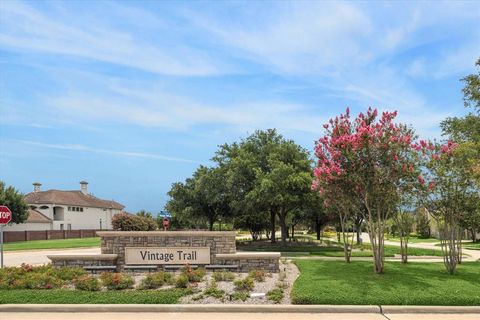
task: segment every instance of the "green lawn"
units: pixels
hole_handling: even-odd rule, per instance
[[[409,239],[409,243],[437,243],[441,241],[435,238],[419,238],[415,236],[410,236]],[[400,242],[400,239],[401,238],[389,236],[391,237],[385,238],[386,241],[399,242]]]
[[[472,243],[474,242],[463,243],[463,247],[466,249],[475,250],[480,250],[480,241],[478,242]]]
[[[255,244],[236,247],[238,250],[249,251],[266,251],[281,252],[283,256],[307,256],[312,255],[330,257],[344,257],[343,248],[338,246],[324,246],[304,244],[282,246],[281,244],[275,244],[264,243],[260,244]],[[413,248],[409,248],[407,253],[411,256],[442,256],[441,250]],[[371,257],[372,253],[370,249],[370,245],[361,245],[363,246],[358,246],[352,254],[353,257]],[[385,257],[392,257],[396,254],[400,254],[400,247],[387,245],[385,248]]]
[[[100,247],[100,237],[92,237],[90,238],[62,239],[48,240],[36,240],[32,241],[16,242],[8,243],[4,244],[4,250],[7,251],[28,250],[47,249],[79,248],[84,247]]]
[[[0,290],[0,304],[174,304],[178,303],[180,297],[187,295],[189,291],[176,289],[166,290],[136,290],[116,291],[94,292],[62,289],[54,290],[37,290],[32,289],[28,290]]]
[[[357,261],[349,264],[339,261],[297,260],[296,263],[300,270],[300,275],[292,288],[292,303],[297,304],[363,304],[386,305],[480,305],[480,263],[476,262],[459,264],[457,274],[453,276],[448,275],[442,263],[410,263],[405,265],[398,262],[386,262],[386,272],[380,275],[374,274],[372,262]]]

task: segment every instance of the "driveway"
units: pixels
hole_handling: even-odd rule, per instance
[[[101,249],[97,247],[93,248],[87,248],[65,249],[59,249],[37,250],[14,251],[10,251],[4,252],[4,266],[19,266],[23,263],[34,265],[41,265],[46,264],[51,262],[47,257],[47,255],[64,254],[80,255],[95,254],[101,254]]]

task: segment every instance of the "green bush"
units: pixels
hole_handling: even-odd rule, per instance
[[[266,272],[262,270],[251,270],[247,276],[253,279],[258,282],[265,282]]]
[[[234,282],[235,289],[239,291],[249,291],[253,290],[254,286],[254,281],[251,277],[247,277],[243,279],[239,279],[235,281]]]
[[[158,227],[157,223],[152,217],[142,216],[133,215],[124,213],[114,215],[112,219],[112,227],[114,230],[127,231],[152,231],[157,229]]]
[[[249,297],[249,293],[244,291],[237,291],[232,294],[232,298],[233,300],[237,300],[246,301]]]
[[[187,276],[189,282],[200,282],[206,274],[206,270],[202,268],[195,270],[188,265],[186,265],[182,270],[182,274],[186,276]]]
[[[228,281],[230,282],[234,280],[235,276],[232,272],[225,270],[221,270],[223,271],[215,271],[213,274],[213,279],[218,282],[223,281]]]
[[[11,289],[50,289],[59,288],[65,283],[60,279],[55,277],[44,273],[29,272],[25,274],[20,278],[14,280],[11,284]]]
[[[189,280],[188,276],[184,274],[180,274],[176,279],[175,282],[175,286],[178,288],[187,288],[188,286]]]
[[[206,296],[210,296],[219,299],[223,298],[225,294],[225,291],[223,290],[218,289],[216,282],[212,282],[209,287],[205,290],[203,294]]]
[[[156,273],[148,274],[146,277],[142,279],[139,288],[142,289],[156,289],[171,281],[171,275],[170,273],[162,272],[158,272]]]
[[[283,289],[279,288],[276,288],[272,290],[268,292],[267,292],[266,296],[268,300],[273,301],[276,303],[280,303],[283,298],[284,293]]]
[[[83,275],[73,280],[74,285],[77,290],[88,291],[99,291],[101,287],[100,282],[98,279],[90,275]]]
[[[121,290],[125,289],[132,288],[134,283],[134,279],[131,276],[120,273],[112,273],[104,272],[106,273],[102,273],[100,277],[103,285],[104,286],[109,290]]]

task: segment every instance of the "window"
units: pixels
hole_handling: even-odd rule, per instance
[[[71,207],[68,207],[68,211],[71,211]]]
[[[67,226],[68,230],[72,230],[71,224],[68,224]]]
[[[46,206],[41,206],[40,209],[45,210],[43,209],[47,209],[50,207]]]
[[[60,230],[64,230],[64,224],[60,224]]]
[[[83,212],[83,208],[80,208],[80,211]]]

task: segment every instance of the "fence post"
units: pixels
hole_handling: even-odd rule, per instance
[[[83,229],[80,229],[79,232],[79,237],[82,238],[83,238]]]

